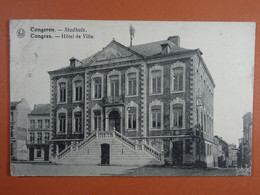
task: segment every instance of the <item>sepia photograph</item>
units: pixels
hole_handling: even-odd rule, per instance
[[[255,38],[256,22],[190,22],[144,21],[72,20],[10,20],[9,26],[10,30],[10,171],[12,176],[165,176],[170,177],[181,176],[251,176],[252,162],[253,108]]]

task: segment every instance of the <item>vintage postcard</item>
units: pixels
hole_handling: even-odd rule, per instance
[[[185,22],[143,21],[95,21],[73,20],[10,20],[10,157],[11,175],[16,176],[226,176],[251,175],[253,86],[254,78],[255,22]]]

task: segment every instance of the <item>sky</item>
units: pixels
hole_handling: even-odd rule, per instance
[[[180,43],[181,47],[189,49],[199,49],[203,52],[202,56],[213,78],[216,85],[214,92],[214,134],[220,136],[229,143],[238,144],[238,139],[242,137],[242,116],[248,112],[252,112],[253,96],[254,59],[255,41],[255,23],[243,22],[183,22],[119,21],[108,21],[60,20],[13,20],[10,24],[10,92],[11,101],[19,101],[22,97],[26,99],[32,109],[34,104],[46,103],[50,103],[50,78],[47,71],[55,70],[69,65],[69,58],[74,57],[81,60],[89,56],[102,49],[114,39],[125,46],[130,46],[129,26],[132,25],[135,29],[135,34],[133,40],[133,45],[135,45],[157,41],[164,40],[171,36],[180,35]],[[74,38],[63,39],[54,37],[65,33],[65,28],[85,28],[87,32],[71,33],[66,34],[74,34]],[[56,32],[33,32],[32,27],[37,28],[53,28]],[[22,39],[17,36],[17,30],[21,28],[25,29],[25,35]],[[31,38],[37,35],[49,35],[53,36],[53,38],[47,39]],[[88,34],[93,35],[94,39],[88,39],[82,38],[84,34]],[[81,38],[76,38],[76,34],[81,35]]]

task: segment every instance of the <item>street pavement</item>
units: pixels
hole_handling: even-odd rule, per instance
[[[248,169],[228,168],[221,168],[215,169],[209,168],[205,169],[199,168],[190,169],[184,168],[162,167],[140,167],[118,166],[109,166],[87,165],[59,165],[47,164],[25,163],[11,163],[11,175],[16,176],[241,176],[250,175],[250,171]]]

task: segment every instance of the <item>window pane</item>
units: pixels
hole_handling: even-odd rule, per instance
[[[136,129],[136,114],[133,114],[133,129]]]
[[[116,81],[115,84],[115,96],[119,96],[119,81]]]
[[[183,89],[183,77],[182,73],[179,77],[179,90],[182,91]]]
[[[137,93],[136,83],[136,79],[134,80],[133,81],[133,95],[136,95]]]
[[[157,113],[157,127],[160,128],[161,128],[161,113]]]
[[[160,77],[158,78],[157,79],[157,93],[161,93],[161,77]]]
[[[155,128],[156,126],[156,114],[154,112],[152,115],[152,127]]]
[[[156,93],[156,78],[153,78],[152,81],[152,93]]]
[[[129,90],[128,88],[128,93],[129,95],[133,95],[132,90],[133,92],[133,84],[132,86],[133,82],[130,80],[129,80],[128,84]]]

